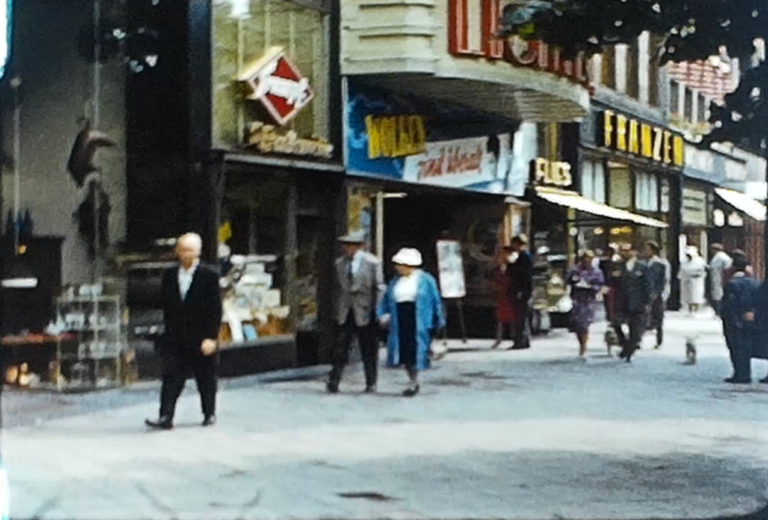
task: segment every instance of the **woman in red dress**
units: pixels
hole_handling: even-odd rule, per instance
[[[509,297],[509,277],[506,272],[509,256],[512,252],[511,248],[507,247],[502,247],[498,253],[494,270],[494,286],[496,297],[496,310],[497,332],[496,341],[491,348],[498,348],[504,338],[506,328],[506,334],[512,334],[513,327],[515,322],[516,310]]]

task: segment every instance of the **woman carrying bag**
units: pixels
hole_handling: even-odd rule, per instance
[[[429,367],[429,359],[430,345],[437,332],[445,326],[441,299],[435,278],[422,270],[422,257],[417,249],[401,249],[392,259],[398,274],[390,283],[384,296],[379,305],[377,315],[381,324],[388,327],[387,350],[387,367],[405,367],[409,378],[409,385],[402,394],[407,397],[413,397],[420,391],[418,372]]]

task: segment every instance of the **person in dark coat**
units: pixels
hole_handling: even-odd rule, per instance
[[[618,252],[619,248],[617,244],[610,244],[606,255],[599,263],[599,267],[603,274],[605,285],[603,291],[603,299],[606,317],[609,323],[613,321],[614,310],[616,295],[620,285],[621,277],[621,268],[622,262]]]
[[[649,324],[650,328],[656,332],[656,350],[662,346],[664,338],[664,317],[668,298],[670,294],[671,268],[669,263],[666,259],[661,257],[661,249],[658,243],[651,241],[646,244],[646,252],[648,256],[648,265],[651,284],[652,298]]]
[[[638,250],[629,244],[624,244],[619,248],[623,263],[620,270],[621,276],[615,300],[613,326],[622,346],[621,358],[630,362],[635,351],[639,349],[648,321],[648,314],[652,300],[652,287],[648,267],[638,259]],[[629,331],[628,337],[624,330],[624,325],[628,325]]]
[[[514,309],[513,337],[514,343],[508,350],[526,349],[530,347],[530,327],[531,301],[533,290],[533,283],[534,269],[532,257],[527,250],[528,241],[526,236],[522,234],[514,237],[511,241],[510,247],[512,251],[506,271],[509,278],[509,297]]]
[[[160,350],[163,366],[160,413],[157,420],[145,420],[149,427],[160,429],[172,429],[176,403],[184,387],[189,373],[194,375],[200,396],[205,427],[215,425],[217,382],[216,378],[218,339],[222,315],[222,304],[218,273],[212,268],[199,263],[203,240],[198,234],[190,233],[180,237],[177,242],[176,253],[180,265],[167,270],[162,281],[162,301],[165,331]]]
[[[760,283],[747,274],[748,261],[744,255],[734,255],[732,267],[732,276],[725,288],[722,303],[722,311],[723,329],[733,368],[733,375],[724,381],[733,384],[751,384],[751,358],[757,342],[757,330],[755,316],[757,311],[760,294]]]

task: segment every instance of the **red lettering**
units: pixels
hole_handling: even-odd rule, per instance
[[[492,60],[502,59],[504,55],[504,42],[494,36],[499,29],[499,19],[501,15],[501,0],[482,0],[483,32],[482,37],[483,49],[483,53],[486,58]]]

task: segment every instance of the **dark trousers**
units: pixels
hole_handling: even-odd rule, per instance
[[[719,317],[721,316],[721,312],[722,304],[721,300],[712,300],[711,303],[713,309],[716,315]]]
[[[752,344],[755,338],[754,337],[753,331],[748,331],[734,327],[724,327],[724,333],[729,354],[733,369],[733,379],[744,381],[751,380],[751,366]]]
[[[639,348],[648,323],[648,315],[645,313],[631,313],[625,316],[625,320],[614,322],[613,327],[622,346],[622,350],[621,357],[630,359],[634,352]],[[629,336],[627,336],[624,330],[624,321],[628,325],[629,331]]]
[[[517,302],[516,305],[515,319],[512,325],[513,338],[514,344],[513,349],[526,349],[530,347],[530,331],[531,305],[527,302]]]
[[[172,419],[175,413],[176,403],[182,392],[190,373],[194,376],[200,396],[202,410],[204,417],[211,417],[215,415],[217,386],[216,371],[218,363],[218,355],[204,356],[200,351],[199,345],[181,347],[172,345],[162,345],[161,352],[163,365],[160,416]]]
[[[338,326],[337,337],[333,358],[333,366],[329,377],[332,383],[338,384],[341,379],[343,371],[349,360],[349,352],[353,338],[357,337],[360,347],[364,367],[366,386],[373,386],[377,383],[378,354],[377,327],[376,322],[373,318],[368,325],[357,326],[353,313],[350,311],[344,324]]]
[[[663,327],[665,314],[666,302],[663,298],[659,297],[652,302],[650,317],[650,329],[656,331],[656,345],[660,347],[663,343],[664,337],[664,332]]]

